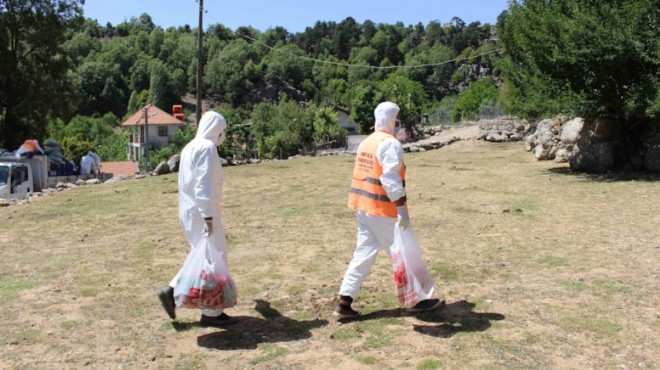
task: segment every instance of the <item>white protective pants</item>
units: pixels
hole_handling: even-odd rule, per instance
[[[225,263],[228,267],[227,254],[227,241],[225,232],[222,223],[214,217],[213,228],[213,232],[210,237],[211,243],[217,250],[221,252]],[[201,227],[199,227],[186,235],[192,251],[196,245],[199,245],[199,242],[202,236]],[[223,309],[202,309],[202,315],[210,317],[217,317],[223,313]],[[179,275],[178,273],[171,281],[169,285],[174,288],[178,279]]]
[[[357,211],[357,220],[358,228],[356,246],[352,259],[345,273],[340,289],[339,294],[345,296],[349,296],[355,300],[358,296],[361,286],[369,273],[371,268],[376,260],[378,252],[382,249],[386,252],[389,258],[391,258],[391,247],[393,243],[394,233],[394,229],[397,219],[388,217],[370,215],[362,211]]]

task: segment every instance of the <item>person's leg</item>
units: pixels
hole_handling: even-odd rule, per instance
[[[170,286],[166,286],[168,287],[161,288],[157,291],[157,295],[164,309],[170,318],[174,320],[176,317],[175,309],[174,292],[174,288]]]
[[[390,259],[391,257],[391,246],[393,245],[394,237],[394,228],[396,224],[397,220],[396,218],[385,217],[379,216],[370,216],[369,221],[371,229],[373,230],[381,249],[383,249],[387,254]]]
[[[379,244],[370,227],[368,218],[370,216],[361,211],[357,211],[357,220],[358,228],[356,244],[352,259],[344,275],[339,292],[339,302],[334,311],[333,315],[343,318],[359,316],[359,312],[351,308],[352,301],[357,298],[361,287],[376,259],[379,248]]]
[[[174,320],[176,317],[176,305],[174,297],[174,288],[179,278],[180,272],[176,272],[178,273],[173,277],[168,286],[158,289],[157,295],[164,309],[170,318]],[[194,246],[193,241],[188,240],[190,247],[191,251],[193,250]],[[195,238],[194,242],[198,244],[199,238]],[[185,235],[188,236],[188,234]]]
[[[377,239],[369,224],[369,215],[358,210],[357,216],[358,230],[356,244],[352,259],[344,275],[339,292],[339,296],[346,296],[356,300],[361,287],[376,259],[380,247]]]

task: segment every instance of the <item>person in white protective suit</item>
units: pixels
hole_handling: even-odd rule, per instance
[[[227,124],[225,118],[217,112],[208,111],[201,117],[195,138],[188,143],[181,152],[180,159],[178,184],[179,196],[179,217],[185,237],[191,249],[198,245],[202,236],[208,236],[210,244],[221,252],[227,264],[227,241],[221,218],[220,202],[223,183],[223,172],[221,160],[217,152],[217,148],[225,139]],[[227,315],[220,309],[203,309],[200,322],[202,326],[210,326],[221,327],[235,323],[237,319]],[[166,312],[173,320],[176,316],[175,312],[174,289],[179,276],[174,276],[168,287],[158,290],[158,296]]]
[[[88,152],[88,153],[84,155],[81,159],[80,164],[80,174],[83,175],[96,174],[99,170],[99,165],[98,165],[95,157]]]
[[[409,227],[410,223],[406,201],[405,178],[405,165],[403,159],[403,149],[400,141],[405,140],[406,132],[400,125],[400,108],[392,102],[382,102],[375,109],[375,132],[366,138],[358,147],[349,196],[348,206],[357,210],[357,220],[358,228],[356,246],[352,259],[346,271],[339,290],[339,301],[332,314],[341,318],[356,317],[361,313],[350,306],[357,297],[362,284],[376,260],[379,250],[383,248],[391,258],[391,247],[393,243],[395,226],[398,221],[401,227]],[[432,310],[442,305],[439,299],[426,299],[407,309],[410,313]]]
[[[93,158],[96,169],[96,171],[91,173],[97,173],[97,174],[101,173],[100,167],[101,169],[101,163],[100,156],[93,150],[89,150],[87,154]]]

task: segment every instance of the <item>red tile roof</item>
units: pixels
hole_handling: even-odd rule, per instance
[[[148,113],[147,120],[149,125],[183,125],[184,123],[168,113],[155,106],[148,104],[142,109],[138,111],[132,116],[122,123],[122,126],[139,126],[144,125],[144,109],[146,108]]]
[[[118,161],[114,162],[101,162],[101,173],[111,173],[115,176],[121,175],[132,176],[139,171],[138,162],[132,161]]]

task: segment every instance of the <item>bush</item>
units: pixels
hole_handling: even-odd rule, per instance
[[[455,122],[462,121],[466,119],[474,119],[479,117],[480,109],[484,103],[493,104],[498,100],[499,92],[497,87],[491,78],[483,78],[485,79],[470,83],[467,90],[460,94],[452,110],[452,118]]]

